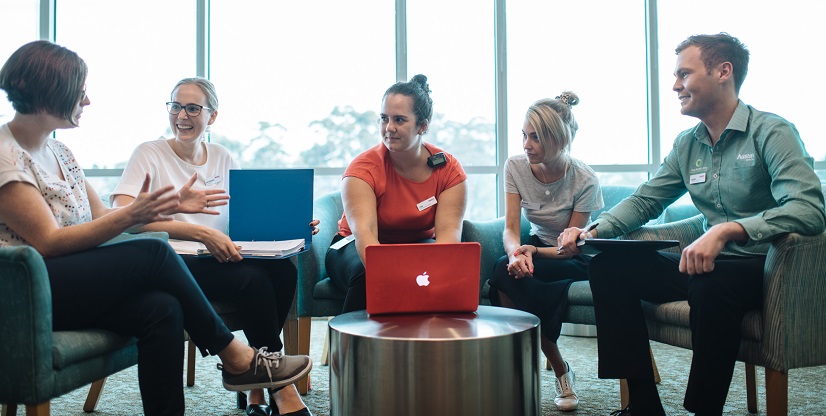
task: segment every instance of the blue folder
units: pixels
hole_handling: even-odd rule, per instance
[[[312,206],[314,169],[289,169],[245,170],[230,170],[229,181],[229,236],[234,241],[271,241],[301,239],[305,239],[305,251],[310,247],[312,232],[309,224],[312,220]]]

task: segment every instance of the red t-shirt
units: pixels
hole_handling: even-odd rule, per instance
[[[452,155],[445,153],[447,163],[440,167],[434,168],[429,178],[421,183],[414,182],[399,175],[392,166],[389,151],[383,144],[378,144],[355,158],[348,167],[342,177],[355,177],[363,180],[369,184],[375,192],[377,204],[377,214],[378,238],[381,243],[409,243],[435,238],[435,219],[440,193],[466,180],[467,176],[460,164]],[[339,235],[348,236],[352,234],[345,214],[339,222]],[[417,204],[435,196],[437,203],[420,211]],[[443,151],[431,145],[425,144],[426,148],[433,154]]]

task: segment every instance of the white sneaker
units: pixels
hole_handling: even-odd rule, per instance
[[[578,405],[578,397],[574,389],[575,377],[574,371],[570,367],[570,365],[566,362],[567,369],[568,371],[560,377],[557,377],[555,384],[556,395],[554,402],[558,410],[563,411],[572,411],[577,409]]]

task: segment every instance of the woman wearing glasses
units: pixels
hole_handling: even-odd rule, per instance
[[[249,343],[259,348],[266,346],[277,352],[284,348],[280,336],[294,297],[297,281],[297,270],[289,259],[244,259],[239,253],[239,249],[226,234],[228,223],[227,188],[230,169],[237,169],[238,165],[227,149],[220,145],[204,140],[209,126],[214,123],[218,115],[218,98],[213,84],[205,78],[186,78],[178,82],[173,89],[167,107],[173,138],[163,138],[142,144],[134,151],[112,196],[114,206],[130,206],[138,194],[142,178],[148,174],[153,178],[148,188],[152,190],[172,185],[185,196],[197,189],[207,195],[202,202],[202,212],[194,215],[172,215],[173,220],[143,225],[142,231],[166,231],[172,239],[202,242],[214,256],[210,258],[181,256],[208,299],[215,301],[230,301],[239,307],[242,327]],[[271,390],[271,403],[281,415],[311,415],[293,385],[279,390]],[[273,413],[261,388],[248,392],[246,414],[251,415],[269,415]],[[313,228],[319,223],[315,221],[308,225]]]
[[[13,53],[0,70],[0,85],[15,109],[14,119],[0,127],[0,208],[0,247],[28,245],[37,250],[43,257],[50,281],[53,316],[52,327],[57,331],[99,328],[138,338],[138,376],[145,415],[184,415],[184,400],[181,372],[183,359],[182,336],[184,330],[209,353],[220,357],[223,368],[223,383],[230,390],[242,391],[264,383],[276,387],[288,385],[304,376],[312,367],[309,357],[290,357],[250,348],[235,338],[215,312],[182,261],[164,241],[152,238],[142,238],[99,247],[103,243],[140,224],[167,221],[169,215],[201,211],[199,201],[210,197],[201,191],[178,195],[172,186],[158,187],[148,192],[150,177],[145,174],[135,194],[135,203],[121,208],[107,208],[87,181],[72,153],[64,144],[51,138],[55,130],[79,127],[81,114],[90,103],[85,88],[87,65],[75,52],[47,41],[36,41],[23,46]]]

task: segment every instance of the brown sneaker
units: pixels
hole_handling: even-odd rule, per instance
[[[249,370],[239,374],[232,374],[226,371],[220,363],[218,367],[222,372],[223,384],[226,389],[232,391],[242,391],[267,388],[278,388],[294,383],[304,377],[312,369],[312,362],[309,356],[303,355],[292,356],[284,355],[280,352],[268,352],[265,346],[256,352]]]

